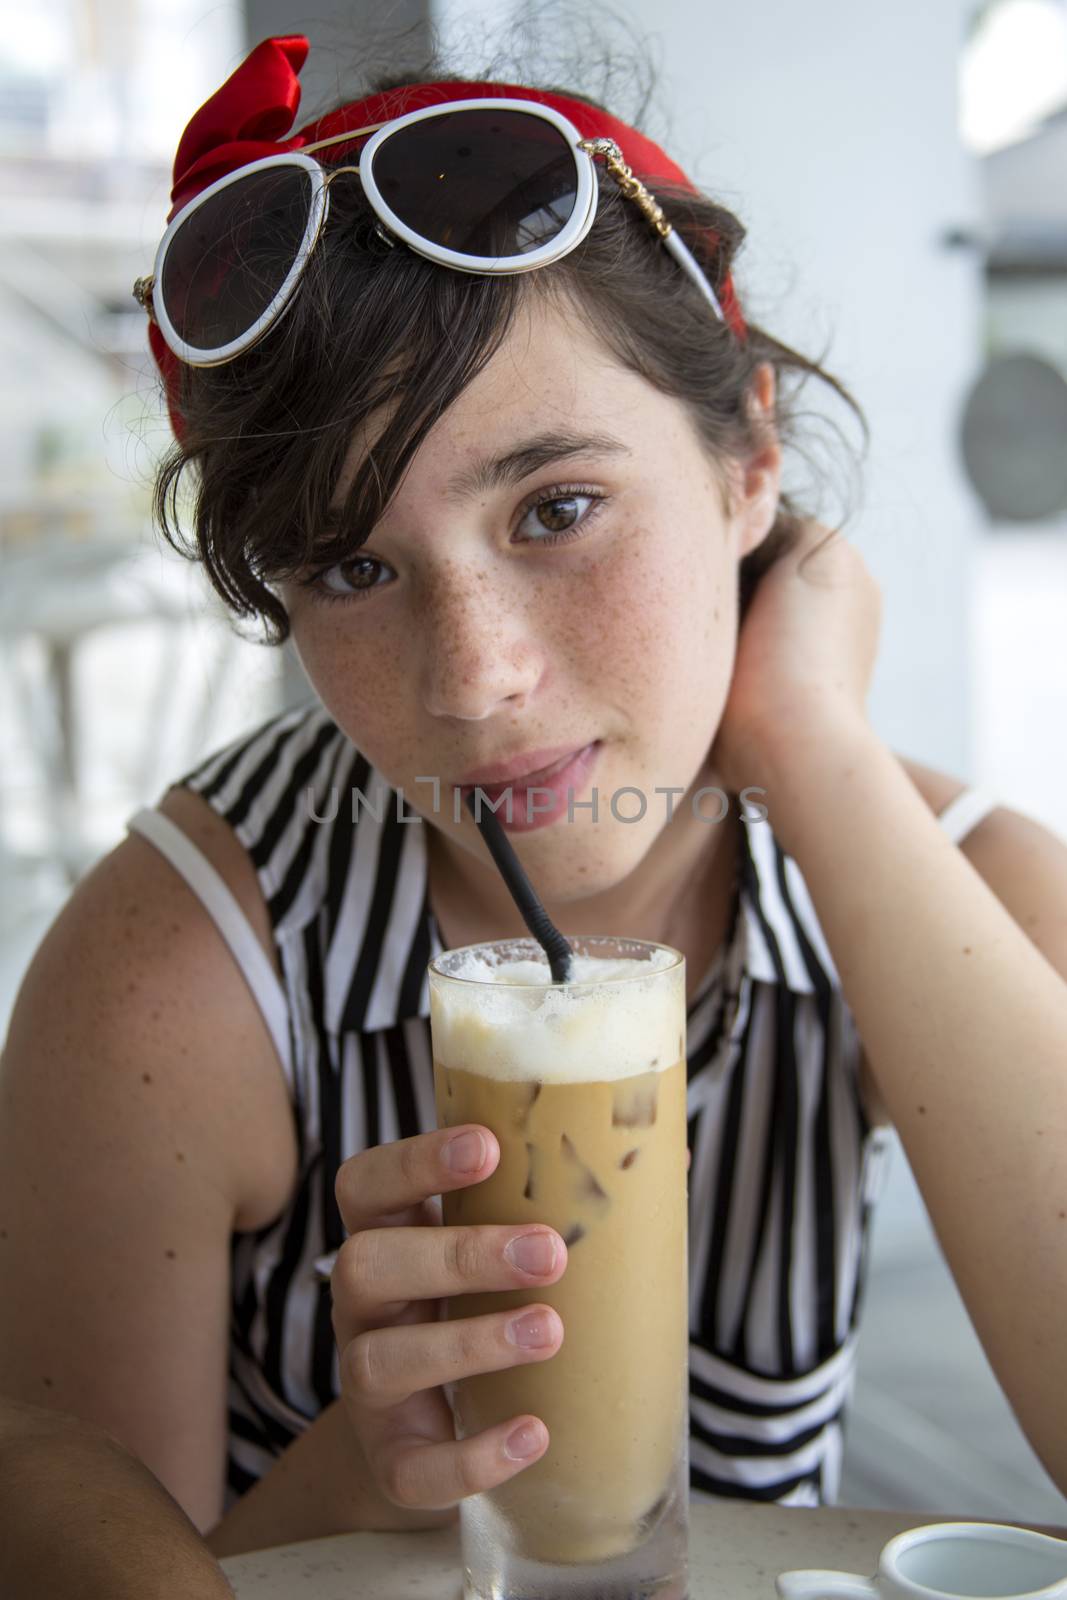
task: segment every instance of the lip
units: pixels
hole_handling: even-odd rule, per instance
[[[529,751],[504,762],[494,764],[466,773],[458,781],[458,786],[464,791],[480,786],[485,788],[490,785],[514,783],[521,779],[524,783],[534,782],[544,776],[563,759],[576,755],[589,746],[577,747],[568,745]]]
[[[502,826],[510,833],[523,833],[546,827],[569,814],[569,802],[577,802],[584,791],[602,748],[599,740],[570,753],[545,769],[528,773],[510,782],[485,783],[473,786],[481,789],[491,805],[510,793],[510,814],[507,800],[495,813]]]

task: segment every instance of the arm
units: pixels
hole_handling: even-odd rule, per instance
[[[0,1073],[0,1373],[11,1398],[71,1413],[113,1435],[156,1476],[200,1529],[221,1515],[225,1456],[230,1241],[234,1228],[259,1226],[276,1203],[264,1175],[290,1171],[292,1137],[288,1101],[264,1024],[207,913],[165,860],[142,839],[128,838],[81,883],[38,951],[17,999]]]
[[[1067,1122],[1067,847],[1028,819],[1001,810],[983,823],[971,852],[982,873],[946,838],[898,761],[863,721],[844,718],[807,744],[798,740],[772,754],[765,782],[775,802],[771,820],[784,848],[795,858],[810,891],[887,1111],[899,1132],[945,1254],[994,1370],[1036,1451],[1061,1490],[1067,1490],[1067,1365],[1058,1331],[1067,1325],[1067,1201],[1062,1154]]]
[[[62,1600],[76,1594],[80,1600],[167,1600],[179,1594],[185,1600],[225,1600],[234,1593],[187,1516],[146,1469],[109,1435],[72,1417],[0,1400],[0,1524],[6,1535],[0,1542],[0,1591],[7,1600]]]

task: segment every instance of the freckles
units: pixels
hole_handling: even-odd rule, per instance
[[[360,736],[374,737],[378,730],[393,725],[406,696],[407,674],[412,670],[401,641],[377,635],[372,643],[361,635],[358,621],[345,612],[339,619],[314,617],[295,640],[304,668],[320,699],[350,737],[358,743]]]

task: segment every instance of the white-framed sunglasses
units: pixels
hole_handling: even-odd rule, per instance
[[[598,191],[593,160],[598,154],[626,197],[633,200],[721,320],[724,314],[711,284],[648,190],[634,177],[613,139],[581,137],[571,122],[553,107],[514,98],[479,98],[433,106],[250,163],[212,183],[173,218],[159,243],[152,276],[136,280],[132,293],[158,327],[169,348],[183,363],[205,367],[226,363],[257,342],[287,309],[328,216],[330,183],[341,173],[357,173],[386,243],[400,241],[425,258],[459,271],[487,275],[528,271],[556,262],[583,241],[594,223]],[[313,152],[368,136],[357,166],[322,167]]]

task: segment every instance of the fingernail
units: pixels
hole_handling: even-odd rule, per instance
[[[523,1348],[542,1348],[555,1342],[555,1321],[545,1313],[540,1311],[533,1311],[511,1321],[506,1330],[509,1341]]]
[[[504,1449],[505,1455],[514,1460],[526,1459],[539,1453],[544,1442],[543,1431],[538,1423],[524,1423],[514,1430],[505,1442]]]
[[[486,1160],[486,1143],[484,1137],[479,1133],[471,1131],[460,1135],[446,1145],[443,1152],[444,1163],[451,1171],[464,1173],[478,1170]]]
[[[548,1275],[555,1267],[557,1251],[555,1237],[547,1232],[513,1238],[505,1248],[504,1254],[512,1265],[531,1275]]]

